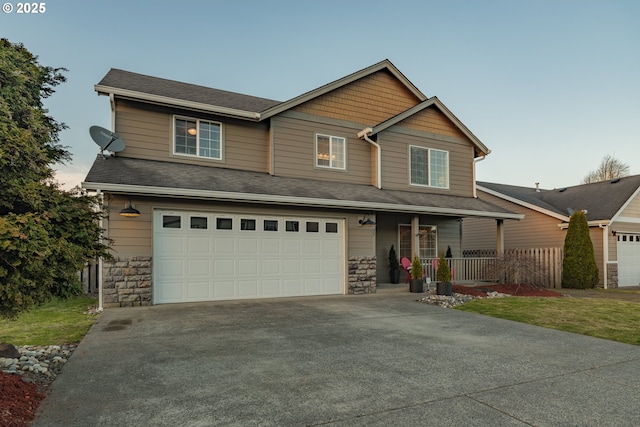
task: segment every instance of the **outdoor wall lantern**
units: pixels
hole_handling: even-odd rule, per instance
[[[368,213],[363,216],[363,219],[359,220],[359,224],[363,226],[371,226],[376,225],[376,222],[371,219],[370,216],[371,214]]]
[[[129,204],[123,209],[119,212],[119,215],[124,217],[128,217],[132,218],[137,217],[141,215],[139,211],[131,206],[131,199],[129,199]]]

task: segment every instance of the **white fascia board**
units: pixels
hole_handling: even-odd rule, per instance
[[[256,202],[268,204],[285,204],[289,205],[364,210],[376,210],[390,212],[415,213],[462,217],[478,217],[521,220],[525,215],[470,210],[395,204],[314,198],[263,194],[242,193],[161,187],[142,186],[118,184],[84,182],[80,185],[87,190],[151,196],[164,196],[178,198],[249,202]]]
[[[588,221],[588,227],[602,227],[607,226],[611,224],[611,221],[607,220],[597,220],[593,221]],[[559,229],[567,229],[569,225],[569,223],[567,222],[565,223],[558,224]]]
[[[538,212],[552,217],[560,220],[568,222],[570,217],[563,215],[559,214],[529,203],[523,201],[487,188],[477,184],[477,189],[502,199],[524,207]]]
[[[622,223],[627,223],[640,224],[640,218],[632,217],[626,217],[620,216],[615,219],[615,222]]]
[[[207,104],[161,96],[135,91],[99,85],[95,85],[94,90],[99,93],[112,94],[116,96],[124,97],[136,100],[140,100],[162,105],[170,106],[174,106],[211,113],[215,113],[224,115],[249,119],[260,121],[260,113],[240,110]]]
[[[611,219],[612,223],[614,221],[621,221],[620,216],[622,213],[629,205],[640,193],[640,187],[638,187],[634,192],[630,198],[629,196],[629,198],[613,216]]]

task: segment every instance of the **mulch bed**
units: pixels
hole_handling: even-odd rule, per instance
[[[39,391],[38,384],[31,382],[24,382],[22,376],[14,374],[8,374],[0,371],[0,426],[9,427],[20,427],[27,426],[29,422],[35,418],[35,414],[40,401],[44,399],[45,395]]]
[[[455,293],[480,297],[486,297],[488,292],[495,292],[517,296],[546,297],[561,297],[565,295],[549,289],[539,288],[529,285],[495,284],[480,285],[473,287],[453,284],[452,291]]]

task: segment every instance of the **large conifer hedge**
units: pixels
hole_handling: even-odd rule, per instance
[[[598,282],[598,270],[595,259],[593,245],[590,237],[588,224],[586,216],[583,211],[576,211],[571,215],[566,237],[565,236],[562,281],[562,287],[581,289],[594,288]]]

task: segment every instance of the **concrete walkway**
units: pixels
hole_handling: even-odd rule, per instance
[[[640,347],[633,346],[476,315],[415,302],[417,295],[406,292],[384,292],[374,295],[304,298],[173,305],[105,310],[69,360],[39,410],[34,426],[210,426],[219,425],[442,426],[640,426]]]

